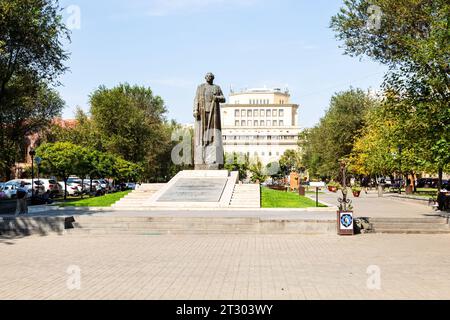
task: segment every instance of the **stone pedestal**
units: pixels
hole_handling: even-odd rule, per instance
[[[145,205],[155,207],[188,208],[218,208],[229,207],[235,186],[238,181],[238,172],[229,172],[225,170],[196,170],[194,171],[183,171],[178,174],[161,190],[154,195]]]

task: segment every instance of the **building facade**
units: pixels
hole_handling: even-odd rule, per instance
[[[251,159],[255,159],[259,158],[264,165],[278,161],[287,150],[296,150],[298,147],[298,136],[301,130],[299,126],[299,105],[291,103],[290,98],[290,94],[288,90],[260,88],[262,89],[248,89],[238,92],[231,92],[228,103],[221,105],[222,131],[225,154],[231,154],[236,153],[242,155],[248,155]]]

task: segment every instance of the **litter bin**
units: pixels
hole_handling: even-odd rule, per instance
[[[300,185],[299,188],[299,195],[301,196],[305,196],[306,194],[306,188]]]

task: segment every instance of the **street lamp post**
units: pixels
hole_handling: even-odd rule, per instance
[[[31,155],[32,168],[31,166],[32,181],[31,183],[32,197],[34,197],[34,158],[36,154],[36,151],[33,149],[31,149],[29,153],[30,157]]]
[[[403,179],[402,168],[402,157],[403,145],[401,144],[398,145],[399,157],[399,171],[400,175],[399,188],[399,193],[401,196],[402,190]]]

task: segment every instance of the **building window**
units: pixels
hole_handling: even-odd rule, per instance
[[[276,152],[276,156],[279,156],[281,154],[278,152]]]
[[[235,110],[235,117],[240,117],[240,113],[239,110]]]
[[[272,113],[273,115],[273,117],[277,117],[278,113],[276,109],[274,109]]]
[[[252,126],[252,122],[250,119],[247,124],[248,124],[249,128],[250,127]]]
[[[247,115],[248,117],[252,117],[252,110],[247,110]]]
[[[279,126],[284,126],[284,121],[282,120],[279,121]]]
[[[268,127],[271,126],[271,121],[269,120],[267,120],[266,124]]]
[[[280,110],[279,111],[279,115],[280,117],[284,117],[284,110],[282,109]]]
[[[244,120],[241,121],[241,126],[245,126],[244,127],[246,126],[246,121]]]
[[[265,156],[265,152],[262,152],[261,155],[264,156]]]
[[[246,113],[246,111],[245,110],[241,110],[241,116],[244,117],[245,117]]]
[[[272,156],[272,152],[269,152],[269,156]]]
[[[252,100],[249,100],[249,104],[252,104]]]
[[[275,119],[273,122],[273,126],[276,127],[277,126],[277,122]]]
[[[238,127],[240,122],[238,121],[240,120],[236,120],[235,122],[235,126],[237,126]]]
[[[265,110],[261,110],[260,113],[261,117],[264,117],[265,115]]]
[[[254,156],[258,156],[258,152],[254,152]]]
[[[253,112],[253,116],[256,117],[258,117],[258,110],[254,110]]]
[[[270,117],[271,113],[271,112],[270,108],[269,110],[266,110],[266,116],[269,117]]]
[[[258,122],[256,119],[254,122],[254,126],[257,127],[258,126]]]
[[[265,121],[263,120],[260,121],[260,126],[265,126]]]

